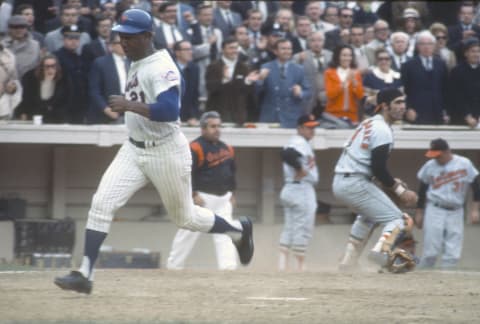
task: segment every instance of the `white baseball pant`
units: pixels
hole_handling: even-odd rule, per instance
[[[186,259],[190,253],[199,237],[200,233],[183,229],[179,229],[177,232],[173,241],[171,251],[167,261],[167,268],[172,269],[179,270],[184,268]],[[217,259],[218,269],[223,270],[233,270],[237,269],[238,263],[236,250],[229,236],[222,234],[212,234],[215,246]],[[205,203],[205,207],[227,220],[232,220],[232,205],[230,200],[232,196],[231,192],[219,196],[198,191],[198,195],[202,198]]]
[[[215,217],[214,213],[205,208],[194,205],[192,196],[191,179],[191,154],[189,144],[183,133],[177,131],[168,138],[163,140],[160,145],[144,149],[136,147],[128,141],[124,143],[102,177],[100,184],[93,198],[86,227],[88,229],[108,233],[115,212],[127,202],[134,193],[151,181],[159,193],[170,218],[177,226],[195,231],[208,232],[213,226]]]
[[[420,267],[433,267],[438,257],[443,253],[441,261],[441,267],[446,268],[455,266],[458,262],[461,256],[463,243],[464,223],[464,208],[459,208],[455,210],[447,210],[443,208],[435,206],[432,202],[427,202],[424,214],[424,220],[423,227],[424,235],[423,252]]]

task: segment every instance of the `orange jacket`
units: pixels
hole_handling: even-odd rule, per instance
[[[340,79],[335,68],[328,68],[325,72],[324,77],[327,100],[325,111],[339,117],[348,117],[354,122],[358,122],[358,111],[359,101],[363,98],[364,94],[361,75],[359,71],[354,71],[354,76],[357,82],[356,88],[351,84],[353,83],[349,82],[348,89],[348,103],[346,111],[344,108],[344,102],[345,92]]]

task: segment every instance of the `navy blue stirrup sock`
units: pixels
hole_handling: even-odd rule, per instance
[[[88,257],[90,262],[89,267],[90,265],[89,272],[91,274],[94,264],[98,256],[100,248],[107,235],[107,233],[86,229],[85,236],[85,240],[84,255]]]
[[[217,233],[236,232],[242,232],[242,230],[235,227],[230,224],[224,219],[223,218],[216,215],[215,214],[215,219],[213,227],[209,230],[209,233]]]

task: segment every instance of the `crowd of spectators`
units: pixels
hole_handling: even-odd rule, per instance
[[[224,122],[239,126],[257,123],[272,123],[289,128],[294,127],[299,116],[312,113],[317,119],[333,121],[332,127],[351,127],[375,112],[377,92],[385,87],[401,88],[407,95],[406,123],[435,125],[448,124],[478,127],[480,114],[480,4],[476,1],[178,1],[152,0],[0,0],[0,119],[31,120],[34,115],[42,115],[45,123],[97,124],[122,123],[124,117],[108,108],[108,96],[123,93],[130,63],[123,52],[119,36],[110,31],[124,10],[134,7],[151,12],[155,22],[154,44],[157,49],[167,48],[176,59],[185,79],[186,89],[182,104],[181,120],[189,125],[197,125],[199,116],[204,111],[215,110],[221,112]]]

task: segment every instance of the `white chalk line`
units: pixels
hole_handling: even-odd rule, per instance
[[[273,301],[304,301],[309,300],[309,298],[299,297],[257,297],[251,296],[253,297],[246,297],[247,300],[254,300]]]

